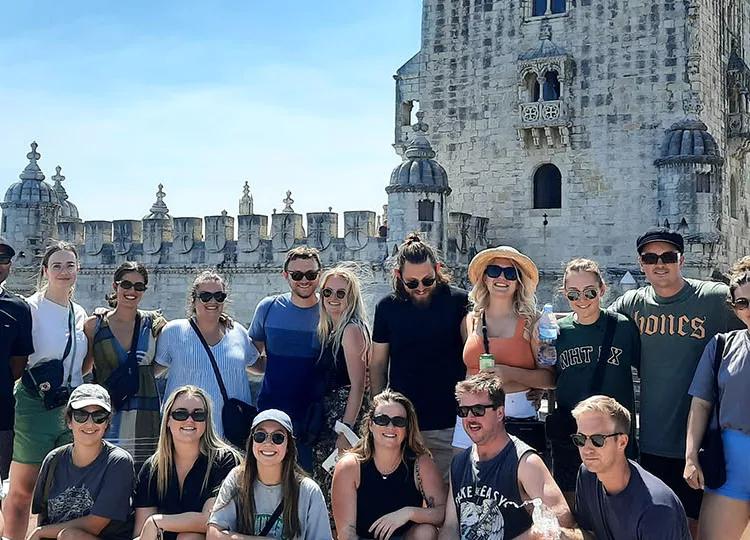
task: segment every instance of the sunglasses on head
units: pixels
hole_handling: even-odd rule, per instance
[[[457,413],[459,417],[464,418],[468,417],[470,412],[473,416],[477,417],[481,417],[485,415],[487,409],[496,410],[500,405],[484,404],[475,404],[477,405],[461,406],[457,406]]]
[[[436,277],[425,277],[420,280],[416,279],[405,281],[403,281],[404,285],[409,289],[413,290],[419,288],[420,282],[425,287],[430,287],[434,285],[436,281]]]
[[[518,271],[514,266],[506,267],[495,265],[489,265],[485,268],[484,272],[488,277],[494,279],[498,278],[502,275],[504,275],[505,279],[509,281],[514,281],[518,279]]]
[[[607,438],[614,437],[625,434],[621,432],[607,434],[609,435],[601,434],[595,434],[588,436],[581,433],[577,433],[570,435],[572,441],[575,446],[580,448],[584,447],[587,439],[591,441],[592,445],[597,448],[601,448],[605,445]]]
[[[269,433],[262,431],[255,431],[252,436],[254,442],[260,444],[264,443],[270,436],[271,442],[275,445],[282,445],[286,439],[285,433],[279,432]]]
[[[132,282],[128,280],[121,280],[116,282],[115,282],[119,287],[126,290],[133,289],[138,292],[142,292],[146,291],[148,287],[145,283],[141,282]]]
[[[596,289],[585,289],[584,291],[570,290],[566,291],[566,296],[569,301],[577,301],[582,296],[588,300],[592,300],[596,298],[599,294]]]
[[[740,297],[729,302],[732,307],[739,311],[747,310],[750,305],[750,300],[746,298]]]
[[[313,281],[317,279],[320,272],[319,270],[311,270],[306,272],[296,271],[289,271],[288,274],[293,281],[300,281],[304,278],[309,281]]]
[[[662,264],[674,264],[678,262],[680,253],[673,250],[659,254],[649,252],[641,253],[640,258],[643,265],[656,265],[661,260]]]
[[[78,423],[86,423],[90,417],[95,424],[102,424],[106,422],[110,417],[110,413],[105,410],[99,410],[91,412],[83,410],[78,410],[74,409],[72,412],[72,418]]]
[[[329,298],[335,294],[336,298],[341,300],[346,297],[346,289],[340,289],[334,290],[330,288],[325,288],[322,290],[322,294],[325,298]]]
[[[197,294],[197,298],[201,300],[204,303],[208,303],[211,299],[215,299],[217,303],[222,303],[226,300],[227,296],[226,292],[221,291],[213,292],[204,291]]]
[[[171,411],[170,416],[173,420],[180,421],[186,421],[189,417],[198,422],[205,422],[207,417],[206,411],[202,409],[198,409],[191,411],[186,410],[188,409],[179,408]]]
[[[379,426],[384,427],[390,424],[397,428],[406,428],[408,424],[407,418],[403,416],[391,416],[384,414],[376,415],[372,418],[373,423]]]

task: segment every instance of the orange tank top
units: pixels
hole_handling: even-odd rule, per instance
[[[530,342],[523,335],[526,322],[525,318],[519,318],[514,335],[509,338],[497,338],[489,337],[489,352],[494,355],[496,364],[500,364],[528,369],[534,369],[536,366]],[[463,359],[467,369],[467,377],[479,373],[479,356],[485,352],[480,319],[479,334],[475,331],[468,336],[463,351]]]

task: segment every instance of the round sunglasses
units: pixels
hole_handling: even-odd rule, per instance
[[[372,418],[373,423],[379,426],[384,427],[390,424],[397,428],[406,428],[408,424],[407,418],[403,416],[391,416],[384,414],[376,415]]]
[[[335,294],[335,297],[340,300],[344,299],[346,296],[346,289],[340,289],[334,290],[330,288],[324,288],[321,292],[324,298],[329,298]]]
[[[605,445],[607,438],[614,437],[625,434],[621,432],[617,432],[610,434],[593,434],[588,436],[581,433],[577,433],[570,435],[572,441],[575,446],[581,448],[585,446],[587,440],[591,440],[592,444],[595,448],[601,448]]]
[[[226,300],[227,296],[226,292],[221,291],[213,292],[203,291],[196,295],[199,300],[204,303],[208,303],[211,299],[215,299],[217,303],[222,303]]]
[[[133,289],[138,292],[142,292],[146,291],[148,287],[145,283],[141,282],[132,282],[128,280],[122,280],[114,282],[121,288],[127,290]]]
[[[188,411],[187,409],[178,408],[170,412],[170,417],[176,421],[185,421],[190,418],[197,422],[205,422],[207,417],[206,411],[201,409],[197,409],[192,411]]]
[[[420,280],[416,279],[410,280],[407,281],[403,280],[404,285],[409,289],[413,290],[418,288],[421,282],[424,287],[428,288],[434,285],[436,281],[436,277],[425,277]]]
[[[596,298],[599,294],[596,289],[585,289],[584,291],[570,290],[566,291],[566,296],[569,301],[575,301],[579,300],[581,296],[588,300],[592,300]]]
[[[252,438],[255,443],[262,444],[270,437],[270,442],[277,446],[282,445],[286,439],[285,433],[279,432],[269,433],[262,431],[257,431],[253,433]]]
[[[83,410],[75,410],[75,408],[72,412],[72,417],[75,422],[82,424],[87,422],[90,417],[95,424],[102,424],[106,422],[110,417],[110,413],[105,410],[99,410],[91,412]]]

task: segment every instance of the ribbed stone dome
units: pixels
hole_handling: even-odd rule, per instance
[[[724,160],[720,155],[716,142],[704,123],[695,119],[686,119],[672,125],[665,135],[661,150],[661,157],[655,161],[656,165],[687,163],[721,164]]]
[[[20,181],[11,185],[5,194],[4,203],[58,203],[58,199],[56,194],[51,186],[44,182],[45,177],[37,163],[41,156],[36,150],[38,145],[35,141],[31,145],[32,151],[26,155],[30,162],[19,176]]]
[[[61,166],[56,166],[56,174],[50,178],[54,181],[54,185],[53,189],[57,196],[60,206],[58,213],[58,222],[69,222],[80,221],[78,209],[68,198],[68,194],[62,184],[66,177],[61,174]]]
[[[385,188],[387,193],[402,191],[441,192],[450,193],[446,171],[438,162],[433,159],[436,155],[425,135],[428,127],[422,120],[423,112],[417,112],[418,122],[413,127],[414,135],[405,152],[406,159],[392,171],[389,187]]]

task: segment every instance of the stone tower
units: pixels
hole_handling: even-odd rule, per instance
[[[37,164],[41,156],[37,151],[37,142],[31,142],[31,152],[27,154],[28,164],[19,176],[20,180],[9,187],[0,206],[2,210],[2,223],[0,233],[14,246],[17,253],[16,262],[21,265],[33,265],[43,253],[47,241],[57,236],[57,216],[61,206],[55,190],[45,182],[45,176]]]
[[[740,0],[686,0],[681,2],[645,0],[423,0],[421,50],[396,72],[395,149],[402,155],[410,141],[412,112],[417,106],[432,127],[430,139],[451,180],[452,193],[446,199],[448,211],[488,217],[487,237],[491,245],[512,244],[531,256],[547,275],[559,272],[563,262],[575,256],[593,257],[605,267],[622,273],[636,269],[633,240],[647,227],[667,222],[685,233],[688,244],[690,273],[706,275],[750,251],[747,192],[750,143],[750,72],[746,61],[750,56],[750,4]]]
[[[436,154],[426,137],[428,126],[423,120],[423,113],[417,113],[418,121],[412,128],[413,136],[405,149],[405,160],[393,170],[389,185],[385,188],[388,195],[387,216],[387,242],[391,253],[401,243],[410,232],[417,231],[422,232],[425,239],[442,251],[446,246],[446,216],[445,197],[451,193],[445,169],[434,159]]]

